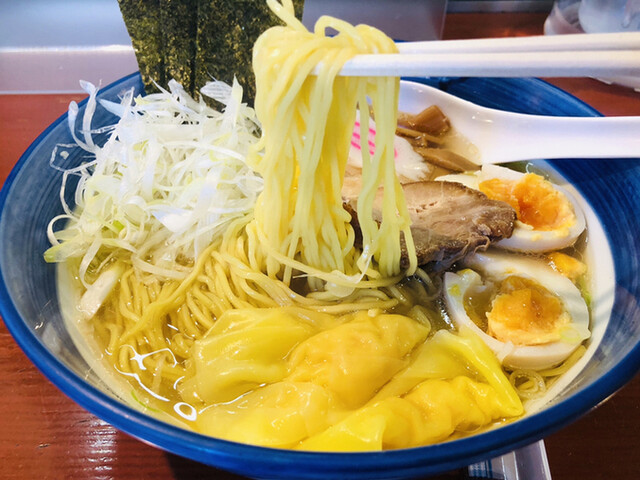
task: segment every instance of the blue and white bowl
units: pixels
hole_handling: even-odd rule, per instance
[[[52,150],[59,143],[72,143],[65,114],[43,132],[24,154],[5,183],[0,195],[0,312],[9,330],[30,359],[58,388],[86,409],[125,432],[168,451],[200,462],[248,476],[262,478],[319,479],[347,479],[406,478],[446,471],[507,452],[542,438],[579,417],[625,384],[640,369],[640,250],[637,243],[640,230],[640,160],[562,160],[549,162],[555,173],[567,179],[589,206],[589,234],[587,249],[596,265],[593,275],[595,284],[594,335],[584,366],[553,400],[541,410],[515,422],[481,434],[437,445],[405,450],[365,453],[317,453],[270,449],[234,443],[204,436],[164,423],[125,404],[111,394],[74,345],[61,316],[55,281],[55,266],[45,263],[42,254],[48,246],[46,227],[49,220],[62,211],[58,197],[61,173],[48,166]],[[594,116],[599,114],[578,100],[542,81],[533,79],[431,79],[424,82],[476,103],[499,109],[546,115]],[[99,97],[115,100],[124,91],[132,87],[142,91],[140,76],[135,73],[103,89]],[[114,123],[117,119],[100,109],[94,117],[93,127]],[[66,160],[69,165],[81,161],[78,151]]]

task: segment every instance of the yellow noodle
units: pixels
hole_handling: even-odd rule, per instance
[[[186,358],[190,356],[190,350],[193,345],[193,340],[183,334],[179,333],[172,337],[171,346],[172,350],[176,356]]]
[[[288,284],[297,270],[310,275],[309,282],[316,289],[322,286],[317,279],[343,286],[366,288],[371,286],[360,280],[374,268],[387,280],[400,274],[400,235],[405,237],[412,273],[416,268],[415,252],[409,228],[409,219],[401,187],[395,174],[393,148],[398,90],[398,78],[349,78],[336,76],[345,61],[359,53],[390,53],[396,51],[395,44],[381,32],[366,26],[355,26],[324,16],[313,32],[308,32],[297,23],[270,29],[259,38],[254,48],[254,68],[256,76],[256,111],[262,123],[263,135],[255,150],[264,150],[264,155],[253,155],[254,166],[265,178],[264,190],[258,200],[250,229],[260,241],[256,254],[256,266],[270,277],[279,278]],[[379,120],[375,154],[369,158],[368,147],[363,149],[363,187],[357,207],[364,248],[359,256],[352,256],[354,235],[349,215],[342,207],[341,193],[351,134],[357,106],[368,110],[367,97],[371,99],[374,114]],[[373,220],[373,203],[378,187],[383,187],[382,220],[379,224]],[[268,0],[269,5],[286,23],[291,17],[290,4]],[[361,117],[361,141],[368,139],[368,114]],[[328,26],[338,31],[338,35],[328,38],[323,32]],[[316,68],[317,76],[309,75]]]

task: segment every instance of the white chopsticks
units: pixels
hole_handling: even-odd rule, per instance
[[[574,77],[593,76],[597,77],[628,76],[640,76],[640,32],[625,32],[623,33],[585,34],[487,39],[435,41],[398,43],[399,54],[381,54],[359,55],[346,63],[339,74],[345,76],[444,76],[507,77]]]
[[[515,37],[455,40],[410,42],[396,43],[400,54],[427,53],[484,53],[562,51],[640,50],[640,32],[626,32],[622,33],[571,34],[563,35],[550,35]]]

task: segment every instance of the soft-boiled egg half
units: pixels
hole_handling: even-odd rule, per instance
[[[464,269],[457,272],[446,272],[444,278],[444,297],[448,315],[458,328],[466,325],[478,334],[507,368],[538,370],[554,366],[562,362],[589,336],[589,314],[587,306],[580,292],[573,282],[547,265],[544,261],[535,258],[500,252],[475,253],[464,261]]]
[[[565,248],[574,244],[585,228],[585,217],[575,198],[563,188],[550,182],[543,177],[533,173],[523,173],[495,165],[484,165],[480,171],[467,174],[455,174],[442,176],[437,179],[462,183],[471,188],[482,191],[491,199],[503,201],[511,205],[517,213],[517,220],[512,236],[497,242],[496,246],[514,251],[527,252],[544,252]]]

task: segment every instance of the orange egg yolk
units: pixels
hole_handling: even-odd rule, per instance
[[[516,276],[510,276],[500,284],[497,296],[492,300],[491,309],[486,315],[488,323],[488,333],[502,342],[510,342],[516,345],[535,345],[560,340],[561,327],[571,322],[569,316],[565,311],[559,298],[541,285],[531,280]]]
[[[506,180],[495,178],[484,181],[479,184],[479,190],[486,194],[489,198],[506,202],[513,207],[516,212],[518,220],[538,230],[548,231],[570,227],[575,221],[575,215],[568,199],[560,192],[555,189],[551,183],[538,174],[525,174],[519,181]]]
[[[547,255],[548,263],[552,268],[571,280],[575,283],[579,278],[586,273],[587,269],[586,264],[575,258],[561,252],[552,252]]]

